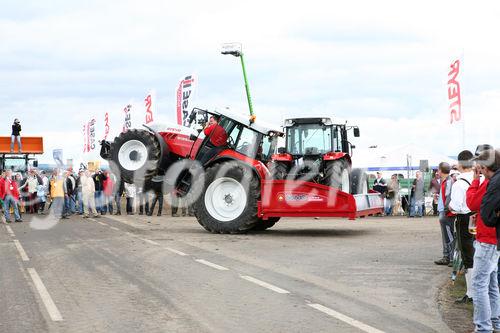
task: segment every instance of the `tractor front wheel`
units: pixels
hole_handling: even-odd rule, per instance
[[[350,193],[350,183],[349,164],[344,158],[339,160],[329,161],[325,162],[324,181],[324,185],[330,186],[338,189],[346,193]]]
[[[224,162],[210,167],[206,172],[204,190],[194,204],[195,215],[199,223],[207,230],[214,233],[244,233],[252,229],[258,221],[257,212],[257,202],[260,196],[260,182],[250,169],[237,162]]]
[[[351,173],[351,186],[352,194],[367,194],[368,192],[368,177],[366,173],[363,169],[353,169]]]

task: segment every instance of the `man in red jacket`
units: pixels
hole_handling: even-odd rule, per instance
[[[17,204],[19,200],[19,193],[18,189],[17,184],[12,178],[12,170],[6,170],[5,177],[3,189],[5,214],[6,222],[9,223],[11,222],[10,213],[10,208],[12,205],[14,212],[15,218],[15,222],[22,222],[19,212]]]
[[[475,332],[495,332],[500,331],[500,295],[497,276],[499,254],[497,250],[497,238],[495,228],[489,227],[485,225],[479,213],[482,200],[486,192],[489,180],[480,181],[480,176],[484,167],[478,164],[474,168],[473,180],[466,193],[466,203],[468,208],[475,213],[476,221],[476,237],[474,259],[474,269],[472,275],[472,285],[474,293],[473,297],[474,309],[474,316]]]
[[[219,125],[220,116],[212,115],[209,120],[204,130],[204,134],[209,137],[209,141],[206,146],[209,150],[205,151],[204,154],[200,154],[197,158],[202,165],[206,163],[218,154],[227,144],[228,135],[224,128]]]

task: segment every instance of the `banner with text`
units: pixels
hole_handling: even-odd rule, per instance
[[[447,88],[450,118],[450,123],[452,124],[461,120],[462,119],[461,100],[461,95],[460,84],[458,80],[458,76],[460,73],[460,66],[461,62],[457,59],[451,63],[448,74]]]
[[[122,131],[124,133],[129,130],[132,126],[131,117],[131,110],[132,106],[133,105],[129,104],[123,109],[124,115],[124,121]]]
[[[110,113],[106,112],[104,118],[104,135],[103,140],[107,140],[107,138],[109,134],[110,129],[109,122],[109,114]]]
[[[153,114],[156,106],[155,103],[156,103],[155,92],[151,90],[144,100],[145,104],[146,111],[145,118],[145,124],[149,124],[149,123],[153,122]]]
[[[189,126],[189,108],[192,103],[192,97],[194,93],[194,75],[190,75],[183,78],[180,82],[177,91],[177,103],[176,107],[177,115],[177,124],[185,126]]]

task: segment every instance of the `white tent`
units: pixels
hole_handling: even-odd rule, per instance
[[[447,156],[436,153],[424,147],[418,146],[414,144],[407,144],[389,148],[380,148],[354,149],[353,158],[353,167],[366,169],[368,173],[373,173],[377,171],[383,171],[384,177],[395,173],[402,174],[407,177],[409,171],[409,176],[412,177],[415,171],[419,169],[421,160],[427,160],[429,168],[434,169],[442,162],[447,162],[453,165],[458,161]]]

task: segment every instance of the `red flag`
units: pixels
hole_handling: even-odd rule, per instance
[[[462,117],[461,112],[461,100],[460,85],[457,78],[460,72],[460,60],[455,60],[450,66],[450,70],[448,74],[448,83],[447,81],[448,91],[449,108],[450,116],[450,123],[456,122],[460,121]]]

